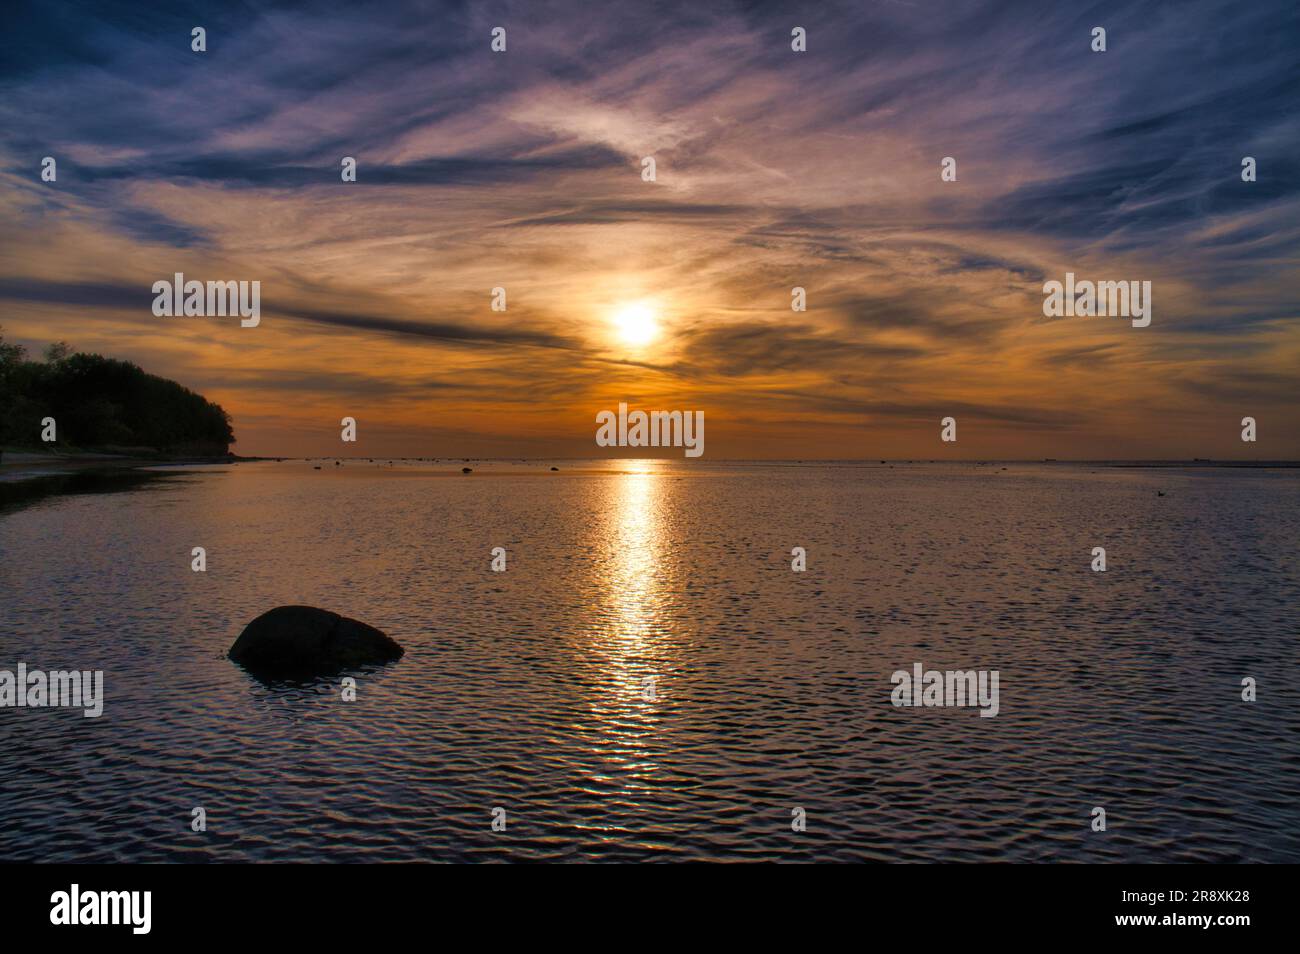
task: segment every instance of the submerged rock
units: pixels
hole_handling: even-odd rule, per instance
[[[404,655],[404,649],[386,634],[364,623],[324,610],[307,606],[281,606],[264,613],[247,625],[229,651],[229,658],[256,676],[271,678],[300,678],[331,674],[362,666],[393,661]]]

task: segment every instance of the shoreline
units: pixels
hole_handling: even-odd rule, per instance
[[[210,456],[183,455],[177,456],[139,454],[125,454],[91,451],[76,451],[65,454],[5,449],[0,457],[0,483],[16,483],[31,480],[86,472],[136,470],[151,467],[178,465],[204,465],[236,463],[242,460],[257,460],[261,458],[240,458],[234,455]]]
[[[355,463],[379,460],[367,457],[278,457],[226,455],[171,455],[81,450],[65,453],[4,449],[0,457],[0,484],[10,484],[81,473],[127,471],[176,466],[204,466],[259,462],[309,462],[333,460]],[[866,466],[932,464],[963,464],[971,466],[1008,465],[1031,465],[1086,466],[1128,469],[1300,469],[1300,460],[1070,460],[1066,459],[946,460],[919,458],[877,459],[780,459],[766,460],[733,458],[714,460],[712,464],[769,464],[775,466],[828,465]],[[447,463],[534,463],[540,466],[556,461],[604,464],[624,460],[674,460],[678,458],[476,458],[384,457],[388,462]]]

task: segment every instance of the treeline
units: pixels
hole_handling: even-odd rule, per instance
[[[132,363],[86,353],[73,353],[62,343],[47,348],[44,362],[28,360],[23,347],[6,343],[0,334],[0,445],[49,449],[149,449],[164,453],[223,455],[235,440],[229,416],[220,406],[170,380],[147,373]],[[55,443],[42,442],[42,419],[55,419]]]

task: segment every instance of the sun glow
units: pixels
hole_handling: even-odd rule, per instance
[[[659,329],[654,309],[643,301],[626,305],[614,315],[613,322],[622,341],[628,345],[641,346],[649,343],[657,337]]]

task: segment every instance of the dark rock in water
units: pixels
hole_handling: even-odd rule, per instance
[[[462,469],[462,473],[467,474],[472,473],[472,468],[467,467],[463,467]]]
[[[559,468],[555,466],[553,466],[549,469],[554,472],[559,470]]]
[[[229,658],[256,676],[270,678],[302,678],[331,674],[365,665],[385,663],[399,659],[405,650],[386,634],[362,622],[310,606],[281,606],[264,613],[247,625],[229,651]]]

